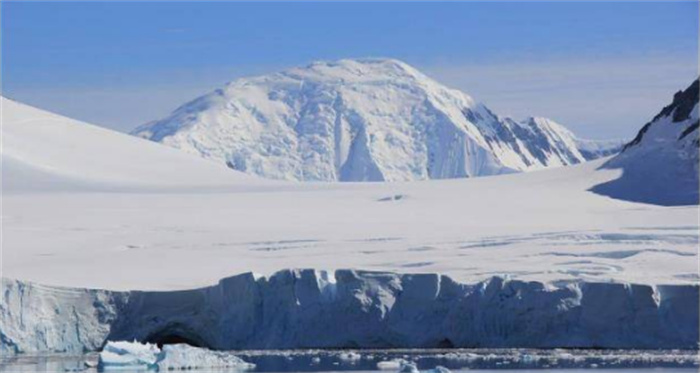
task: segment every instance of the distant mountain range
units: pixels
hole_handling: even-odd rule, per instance
[[[302,181],[400,181],[470,177],[508,173],[574,164],[613,154],[621,148],[623,142],[582,140],[564,127],[547,118],[531,118],[521,121],[499,116],[461,91],[445,87],[405,63],[390,59],[347,59],[334,62],[316,62],[307,66],[258,77],[240,79],[180,107],[167,117],[138,127],[132,134],[184,150],[227,165],[233,169],[269,178]]]
[[[665,205],[678,205],[699,204],[699,174],[698,169],[700,142],[698,129],[699,125],[699,82],[697,78],[688,88],[675,94],[672,102],[667,106],[649,122],[643,126],[635,138],[623,147],[622,152],[604,164],[603,168],[622,169],[623,173],[620,178],[593,188],[595,192],[617,198],[635,201]]]

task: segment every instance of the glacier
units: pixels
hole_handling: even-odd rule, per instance
[[[350,270],[323,271],[309,270],[282,270],[268,277],[246,273],[223,279],[213,286],[181,291],[115,291],[47,286],[4,278],[0,317],[1,353],[84,352],[100,350],[108,340],[122,340],[161,343],[174,340],[215,350],[317,348],[441,348],[464,347],[477,348],[660,348],[696,349],[698,345],[698,285],[651,285],[581,282],[550,284],[497,277],[471,284],[460,283],[440,274],[404,274]]]
[[[181,106],[165,118],[145,124],[133,130],[132,134],[195,154],[240,171],[268,178],[301,181],[400,181],[472,177],[507,173],[574,164],[613,154],[621,148],[622,141],[597,141],[580,139],[563,126],[547,118],[533,117],[521,121],[499,116],[463,92],[443,86],[407,64],[394,59],[368,58],[315,62],[309,65],[263,76],[240,79]]]

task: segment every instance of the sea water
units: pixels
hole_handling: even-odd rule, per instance
[[[350,371],[354,373],[396,373],[401,362],[413,362],[422,373],[438,366],[446,367],[454,373],[487,372],[590,373],[594,372],[617,373],[682,373],[699,372],[698,367],[699,360],[697,351],[662,350],[560,350],[502,349],[454,349],[436,350],[404,349],[400,350],[289,350],[235,351],[231,352],[246,361],[257,365],[252,372],[271,373],[275,372],[286,373],[333,373]],[[80,355],[32,355],[0,356],[0,372],[97,372],[97,353]],[[233,373],[241,370],[229,369],[187,370],[192,373],[215,372]]]

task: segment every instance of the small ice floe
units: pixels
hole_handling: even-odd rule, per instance
[[[420,373],[415,363],[409,362],[402,362],[399,369],[399,373]]]
[[[114,342],[108,341],[103,350],[99,355],[98,365],[98,369],[102,370],[115,369],[157,369],[156,363],[161,352],[157,345],[148,343],[144,344],[137,342],[116,341]]]
[[[88,360],[84,361],[84,366],[87,368],[96,368],[97,366],[97,361],[91,360]]]
[[[394,360],[382,361],[377,363],[377,368],[380,370],[398,370],[400,369],[402,364],[409,363],[409,362],[403,359],[392,359]]]
[[[422,371],[422,373],[451,373],[451,372],[448,368],[441,366],[437,366],[434,368],[426,371]]]
[[[236,356],[228,353],[193,347],[185,344],[166,345],[161,349],[153,344],[146,343],[117,341],[119,342],[108,342],[99,356],[98,367],[99,371],[128,369],[139,370],[176,370],[206,368],[230,368],[240,370],[249,370],[254,369],[255,365],[246,362]]]
[[[426,370],[420,371],[415,363],[408,361],[404,359],[395,359],[388,361],[384,361],[377,364],[377,367],[381,370],[397,369],[399,373],[451,373],[450,370],[442,366],[436,366],[435,368]]]
[[[344,352],[339,355],[339,359],[345,362],[349,362],[353,363],[358,361],[361,360],[362,356],[358,353],[354,352]]]

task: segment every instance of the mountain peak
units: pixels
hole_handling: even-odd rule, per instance
[[[700,199],[698,191],[698,151],[700,147],[700,137],[699,133],[700,123],[699,82],[697,78],[688,88],[675,94],[671,103],[663,108],[653,119],[642,127],[635,138],[625,146],[622,152],[607,162],[603,167],[623,169],[622,177],[597,186],[592,190],[608,196],[642,202],[666,205],[680,205],[697,204]]]
[[[573,134],[544,118],[535,118],[533,128],[502,119],[461,91],[445,87],[404,62],[386,57],[314,62],[308,65],[257,77],[240,79],[219,90],[184,105],[167,118],[137,128],[133,134],[204,156],[237,170],[277,179],[327,181],[401,181],[491,175],[581,162],[588,159],[579,149]]]
[[[332,61],[315,61],[303,67],[296,67],[285,70],[272,76],[300,79],[310,82],[330,84],[347,84],[393,82],[419,82],[424,85],[431,85],[438,84],[418,70],[406,63],[399,60],[387,58],[359,58],[357,59],[343,59]]]
[[[534,116],[536,117],[529,117],[524,121],[530,125],[536,126],[540,128],[561,133],[561,132],[565,132],[574,135],[569,129],[557,122],[549,118]]]

